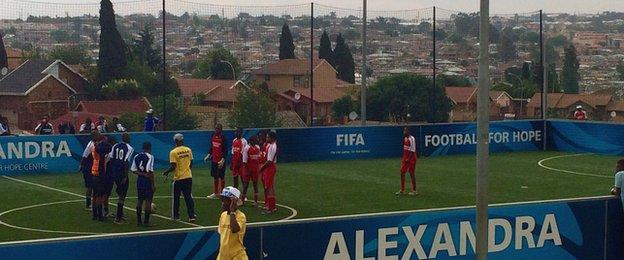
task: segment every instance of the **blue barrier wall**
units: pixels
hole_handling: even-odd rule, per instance
[[[360,259],[364,257],[375,257],[382,260],[386,256],[396,256],[400,259],[405,253],[412,258],[443,258],[474,259],[474,248],[475,213],[473,207],[467,208],[378,214],[305,220],[285,221],[278,224],[249,226],[245,240],[250,259]],[[623,259],[621,236],[624,224],[624,216],[620,200],[611,197],[576,200],[500,205],[490,207],[490,230],[495,238],[489,245],[490,259]],[[140,258],[175,259],[213,259],[218,251],[218,236],[213,228],[179,232],[125,235],[112,235],[47,242],[31,242],[0,245],[0,256],[9,259],[68,259],[136,259]]]
[[[547,120],[548,132],[548,138],[547,143],[550,150],[569,152],[578,152],[617,155],[624,155],[624,125],[619,124],[575,121]]]
[[[373,126],[371,127],[331,127],[288,129],[277,129],[279,153],[278,161],[286,162],[394,157],[400,156],[402,152],[402,126]],[[84,148],[90,140],[88,135],[59,135],[55,136],[0,137],[0,175],[45,173],[52,172],[70,172],[77,171]],[[476,123],[460,123],[456,124],[410,125],[410,131],[418,141],[417,150],[421,156],[435,156],[474,153],[476,146]],[[543,138],[543,121],[504,121],[491,123],[491,152],[524,151],[541,150]],[[173,147],[172,135],[176,132],[158,132],[154,133],[131,133],[131,145],[138,151],[144,141],[151,141],[157,167],[165,167],[168,163],[168,153]],[[194,152],[195,165],[200,165],[207,152],[211,131],[184,131],[185,142]],[[258,129],[248,129],[243,134],[247,138],[258,133]],[[226,138],[231,141],[233,137],[233,131],[225,131]],[[110,135],[119,140],[119,135]]]

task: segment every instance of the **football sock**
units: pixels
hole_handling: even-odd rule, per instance
[[[85,197],[86,207],[90,207],[91,205],[91,197],[89,196],[87,196]]]
[[[415,191],[416,189],[416,184],[415,175],[414,173],[410,173],[411,181],[412,191]]]
[[[150,216],[149,210],[146,210],[145,214],[144,212],[144,225],[148,225],[149,224],[149,220]]]
[[[218,192],[218,191],[220,183],[218,179],[214,179],[213,184],[214,184],[213,193],[216,195],[220,194]]]
[[[103,207],[103,214],[104,216],[108,216],[109,212],[108,204],[105,204]]]
[[[123,214],[123,208],[124,204],[123,203],[119,203],[118,202],[117,207],[116,217],[118,220],[122,218]]]
[[[256,202],[257,204],[258,198],[258,193],[254,193],[253,197],[254,195],[254,202]]]
[[[142,210],[141,206],[137,206],[136,208],[137,222],[139,224],[143,223],[142,222]]]
[[[403,172],[401,175],[401,178],[400,191],[404,191],[405,189],[405,175]]]

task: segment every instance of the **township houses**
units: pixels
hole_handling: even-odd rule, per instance
[[[94,101],[81,101],[70,111],[58,117],[53,119],[51,123],[56,127],[63,122],[69,122],[73,124],[77,127],[89,117],[94,123],[100,116],[104,116],[108,121],[115,117],[119,117],[124,114],[129,113],[134,113],[143,115],[146,111],[152,107],[147,98],[142,98],[135,100],[116,100]]]
[[[322,124],[331,123],[331,107],[333,101],[346,95],[349,84],[336,78],[337,72],[329,63],[321,59],[314,59],[314,88],[311,92],[310,85],[309,60],[303,59],[287,59],[268,64],[252,72],[257,86],[265,87],[274,94],[272,97],[276,104],[275,110],[279,112],[286,111],[294,111],[303,121],[309,121],[310,102],[314,102],[315,116]],[[253,89],[252,86],[241,81],[204,79],[192,79],[178,78],[177,81],[183,97],[185,104],[195,104],[217,108],[231,109],[238,93],[243,87]]]
[[[331,108],[333,101],[347,95],[348,89],[352,84],[337,79],[337,72],[325,59],[314,59],[312,64],[313,70],[313,90],[310,89],[310,61],[306,59],[285,59],[266,65],[259,69],[252,71],[257,83],[268,86],[269,89],[276,92],[277,107],[278,111],[295,111],[304,121],[310,121],[310,103],[313,102],[314,106],[314,116],[319,122],[324,124],[331,123],[331,117],[332,113]]]
[[[477,98],[477,87],[445,87],[445,92],[447,96],[453,103],[453,108],[450,114],[449,121],[452,122],[463,122],[476,120]],[[514,113],[512,98],[505,91],[490,91],[490,118],[494,120],[502,118],[505,113]]]
[[[85,88],[87,81],[84,77],[61,61],[29,59],[0,79],[0,114],[7,117],[11,126],[25,130],[34,128],[42,116],[46,115],[53,118],[66,114],[76,102],[86,96]]]
[[[562,118],[571,118],[577,106],[581,106],[587,113],[588,118],[591,120],[600,120],[607,121],[611,120],[611,112],[615,112],[622,116],[624,115],[624,111],[618,111],[620,110],[624,110],[624,105],[619,101],[614,100],[613,96],[608,94],[591,94],[587,93],[577,94],[555,93],[548,93],[547,98],[547,104],[550,111],[549,117]],[[540,117],[541,113],[541,93],[535,93],[531,100],[527,105],[528,116]]]

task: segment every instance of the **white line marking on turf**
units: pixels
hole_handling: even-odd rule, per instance
[[[546,166],[543,163],[550,160],[561,158],[574,157],[588,155],[593,155],[590,153],[585,153],[583,154],[572,154],[555,156],[546,158],[539,161],[538,164],[539,166],[548,170],[577,175],[584,176],[594,177],[605,178],[613,179],[615,177],[611,176],[608,176],[596,174],[578,172],[562,169]]]
[[[31,228],[13,225],[0,220],[0,224],[12,228],[19,229],[28,231],[32,231],[48,233],[70,234],[79,235],[93,235],[102,234],[104,233],[89,232],[67,231],[50,230]],[[77,202],[81,202],[83,200],[68,200],[66,201],[60,201],[56,202],[44,203],[33,205],[17,208],[11,209],[0,213],[0,217],[7,214],[14,212],[33,208],[46,206],[60,204]]]
[[[22,183],[31,185],[39,187],[46,189],[55,191],[75,196],[82,198],[86,198],[84,197],[86,196],[75,193],[55,188],[40,184],[27,181],[7,176],[1,176],[7,179]],[[166,217],[162,215],[157,214],[153,214],[153,216],[161,218],[188,225],[196,227],[202,227],[201,225],[197,225],[197,224],[174,220],[169,217]],[[124,206],[124,208],[131,211],[136,212],[136,209],[126,206]],[[115,206],[117,205],[113,203],[109,203],[109,205]]]

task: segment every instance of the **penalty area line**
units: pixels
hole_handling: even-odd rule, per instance
[[[584,153],[582,154],[572,154],[562,155],[545,158],[539,161],[538,164],[541,167],[548,170],[575,175],[592,177],[605,178],[613,179],[613,176],[608,176],[596,174],[587,173],[579,172],[556,168],[544,165],[544,162],[549,161],[554,159],[571,157],[575,157],[587,155],[593,155],[590,153]]]
[[[84,197],[86,196],[75,193],[68,191],[63,190],[40,184],[23,180],[7,176],[2,176],[3,178],[17,182],[34,186],[66,194],[79,197],[82,198],[86,198]],[[153,216],[168,220],[184,224],[195,227],[203,227],[203,226],[178,220],[174,220],[168,217],[161,215],[157,214],[153,214]],[[136,209],[126,206],[124,206],[124,208],[131,211],[136,212]],[[113,203],[109,203],[109,205],[113,206],[117,205]]]

